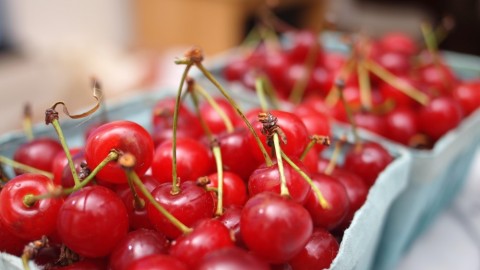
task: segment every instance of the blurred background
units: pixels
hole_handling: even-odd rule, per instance
[[[416,1],[384,0],[343,0],[329,1],[307,0],[170,0],[148,1],[111,0],[97,1],[93,0],[73,1],[51,0],[38,1],[18,0],[0,0],[0,105],[3,114],[8,114],[0,127],[0,132],[20,128],[17,116],[21,110],[21,104],[27,101],[33,101],[36,122],[41,119],[44,109],[54,101],[63,100],[75,107],[85,107],[90,100],[88,85],[88,78],[95,76],[101,80],[107,97],[114,98],[130,91],[161,86],[177,85],[178,77],[172,76],[178,68],[173,63],[175,57],[181,56],[184,50],[192,45],[200,45],[208,57],[216,55],[240,43],[253,25],[260,10],[267,5],[282,19],[295,27],[311,29],[317,31],[327,27],[343,31],[360,31],[373,35],[379,35],[387,31],[400,30],[420,38],[419,24],[423,21],[437,22],[447,14],[455,18],[456,26],[441,45],[445,49],[475,54],[480,53],[479,36],[475,34],[480,21],[478,1],[474,0],[441,1],[429,0]]]
[[[241,43],[254,24],[259,13],[267,4],[277,16],[296,27],[319,31],[325,28],[343,31],[361,31],[375,37],[389,31],[404,31],[421,40],[420,23],[426,21],[436,25],[446,16],[452,16],[456,25],[439,47],[443,49],[476,55],[480,55],[480,6],[478,0],[337,0],[333,1],[305,0],[161,0],[154,1],[142,0],[90,0],[76,1],[54,0],[33,1],[27,0],[0,0],[0,111],[1,115],[0,134],[10,130],[21,128],[21,115],[23,104],[30,101],[33,105],[34,121],[42,121],[44,110],[57,101],[64,100],[69,106],[71,111],[80,110],[93,102],[90,95],[89,80],[92,76],[98,77],[102,83],[106,97],[113,100],[131,93],[164,87],[178,87],[180,67],[175,66],[174,59],[182,55],[185,49],[193,45],[201,45],[207,57],[214,57]],[[459,201],[444,215],[411,251],[399,267],[403,270],[424,269],[480,269],[478,239],[466,233],[458,219],[458,209],[466,201]],[[466,193],[470,198],[478,197],[480,174],[477,170]],[[472,200],[472,209],[479,209],[477,200]],[[465,267],[455,267],[460,260]],[[475,222],[480,227],[480,217]]]

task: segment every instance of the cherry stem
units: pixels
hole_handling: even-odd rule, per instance
[[[357,125],[352,113],[351,109],[348,103],[347,103],[343,94],[343,90],[345,86],[344,81],[339,80],[335,82],[339,90],[340,98],[346,112],[348,120],[352,127],[352,132],[354,137],[355,147],[357,150],[361,148],[361,141],[360,137],[358,133]]]
[[[247,126],[249,130],[254,137],[264,157],[267,166],[273,165],[273,163],[258,135],[251,124],[243,113],[238,105],[223,87],[214,77],[203,65],[201,62],[195,62],[195,64],[211,83],[215,85],[217,88],[228,101],[234,108]]]
[[[352,54],[348,60],[343,66],[340,71],[335,81],[341,80],[345,82],[348,78],[352,72],[355,65],[356,60],[355,59],[355,54],[352,53]],[[340,97],[340,93],[339,95],[340,90],[337,84],[334,83],[332,87],[327,95],[325,99],[325,104],[330,107],[333,107],[338,101]]]
[[[273,132],[273,138],[274,148],[276,156],[280,178],[280,195],[286,197],[290,197],[289,191],[287,185],[282,158],[280,144],[279,136],[277,132]]]
[[[180,84],[177,93],[175,108],[173,118],[173,126],[172,149],[172,187],[171,194],[174,195],[180,193],[180,186],[178,182],[177,165],[177,157],[176,153],[177,143],[177,135],[178,119],[179,109],[181,101],[182,93],[183,86],[187,78],[188,73],[193,64],[192,62],[188,62],[186,66],[181,78]]]
[[[58,119],[58,114],[56,114],[56,117],[52,119],[51,123],[53,126],[56,132],[63,149],[67,159],[69,167],[73,177],[75,187],[76,186],[80,185],[80,180],[76,171],[74,162],[73,161],[71,154],[62,130]],[[47,115],[49,112],[49,110],[47,110]]]
[[[264,91],[269,99],[273,108],[277,109],[281,108],[281,105],[278,97],[276,92],[273,88],[272,84],[270,80],[267,76],[263,76],[259,77],[263,80]]]
[[[318,54],[319,46],[314,46],[310,48],[306,58],[304,62],[305,73],[303,75],[300,79],[296,81],[290,94],[289,99],[293,104],[299,104],[303,98],[308,82],[310,78],[316,62],[316,58]],[[317,45],[317,43],[314,44]]]
[[[119,158],[119,162],[123,167],[128,178],[137,186],[148,201],[168,220],[178,229],[184,234],[187,234],[193,230],[185,225],[174,216],[170,213],[160,204],[156,201],[152,195],[148,190],[135,172],[132,168],[131,163],[132,158],[134,161],[134,157],[129,157],[127,156],[131,154],[124,154]],[[127,158],[131,160],[124,165],[124,160]]]
[[[217,206],[215,214],[217,216],[221,216],[223,213],[223,183],[224,179],[223,172],[223,168],[221,150],[218,141],[215,140],[212,144],[212,151],[215,159],[217,171],[217,179],[218,183],[217,192]]]
[[[320,204],[323,209],[329,209],[330,205],[321,192],[318,187],[314,184],[312,179],[302,170],[283,152],[281,154],[283,159],[297,172],[298,172],[311,187],[317,198]]]
[[[365,66],[365,61],[363,57],[361,57],[358,62],[357,67],[357,71],[359,79],[360,95],[362,107],[368,111],[370,111],[372,107],[372,92],[370,78],[368,72],[368,71]]]
[[[214,138],[212,133],[200,111],[199,106],[199,101],[197,93],[194,89],[194,85],[195,83],[192,78],[187,78],[187,81],[188,91],[191,97],[194,109],[198,117],[203,130],[209,141],[212,141]]]
[[[24,206],[30,207],[34,205],[38,201],[44,199],[60,197],[66,195],[67,195],[79,190],[89,184],[94,178],[97,173],[106,166],[109,162],[114,161],[118,159],[119,155],[116,151],[111,151],[103,161],[83,180],[79,184],[67,189],[56,188],[46,193],[37,195],[29,194],[25,195],[23,199]]]
[[[49,241],[47,237],[42,235],[41,239],[30,242],[25,246],[21,257],[22,262],[24,270],[30,270],[29,261],[33,259],[37,256],[39,252],[42,248],[49,247]]]
[[[345,136],[342,136],[335,144],[334,150],[327,166],[324,171],[324,174],[329,175],[331,175],[333,172],[337,163],[342,147],[345,142],[346,138]]]
[[[438,50],[438,46],[435,34],[430,24],[428,23],[422,23],[421,26],[421,31],[428,51],[436,58],[436,57]]]
[[[23,124],[23,129],[28,141],[30,141],[34,139],[34,137],[32,125],[32,111],[30,103],[26,103],[24,107]]]
[[[234,130],[234,128],[230,118],[228,117],[223,109],[221,109],[217,102],[213,99],[211,95],[202,87],[199,84],[195,83],[194,86],[194,91],[198,91],[202,96],[209,104],[218,114],[223,121],[226,128],[227,133],[232,133]]]
[[[53,174],[49,172],[38,169],[35,168],[15,161],[4,156],[0,155],[0,163],[5,164],[13,168],[20,170],[24,172],[34,173],[43,175],[51,179],[53,179]]]
[[[129,177],[127,177],[127,182],[129,186],[130,191],[133,197],[133,201],[134,209],[140,210],[138,209],[144,209],[145,205],[145,201],[141,198],[139,196],[136,190],[133,182],[131,178]]]
[[[264,86],[264,82],[262,78],[261,79],[260,77],[255,80],[255,87],[258,99],[259,99],[260,105],[260,107],[265,113],[268,109],[268,104],[266,99],[266,95]]]
[[[396,76],[378,64],[368,59],[365,63],[366,68],[369,70],[381,79],[392,86],[405,94],[421,104],[424,105],[428,104],[429,100],[428,96],[408,83],[404,81],[399,80]]]
[[[313,147],[317,144],[321,144],[325,146],[329,146],[330,144],[330,139],[328,136],[316,135],[312,135],[311,137],[310,135],[310,140],[306,147],[301,154],[299,159],[302,161],[303,161],[306,156]]]

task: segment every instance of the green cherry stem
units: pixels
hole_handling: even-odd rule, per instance
[[[234,130],[234,128],[230,118],[227,116],[224,110],[222,110],[218,104],[206,90],[197,83],[195,83],[194,86],[194,91],[196,91],[202,95],[202,96],[216,112],[218,114],[225,124],[227,133],[232,133]]]
[[[361,148],[361,140],[358,131],[355,119],[354,120],[353,114],[349,105],[346,101],[343,94],[343,90],[345,86],[345,85],[344,81],[340,80],[339,80],[335,82],[339,90],[340,98],[340,99],[345,110],[347,115],[348,120],[352,127],[352,131],[354,138],[356,150]]]
[[[218,184],[217,191],[217,207],[215,213],[216,216],[221,216],[223,213],[223,176],[223,168],[221,150],[218,141],[216,141],[216,140],[212,142],[212,151],[215,159],[217,171]]]
[[[187,78],[188,73],[193,64],[192,62],[187,63],[181,78],[180,84],[177,93],[175,108],[173,118],[173,126],[172,131],[173,129],[172,146],[172,187],[171,194],[178,194],[180,191],[180,186],[178,182],[177,165],[177,157],[176,152],[177,140],[177,136],[178,118],[179,110],[182,94],[183,86]]]
[[[329,175],[331,175],[333,172],[337,163],[338,159],[340,155],[341,149],[346,140],[346,136],[342,136],[335,144],[335,146],[331,157],[327,166],[324,171],[324,174]]]
[[[200,61],[194,62],[197,67],[211,83],[215,85],[217,88],[228,101],[234,108],[240,116],[255,139],[264,157],[267,166],[271,166],[273,163],[258,135],[251,124],[243,113],[238,105],[223,87],[207,69],[203,65]]]
[[[0,155],[0,163],[5,164],[13,168],[20,170],[24,172],[34,173],[41,174],[51,179],[53,179],[53,175],[52,173],[37,169],[33,167],[17,162],[4,156]]]
[[[330,205],[321,192],[318,187],[314,184],[312,179],[302,170],[283,152],[281,154],[283,159],[296,171],[298,172],[311,187],[316,196],[319,201],[320,205],[325,209],[329,209]]]
[[[129,154],[123,154],[119,159],[119,163],[124,169],[126,174],[139,189],[148,201],[167,219],[178,229],[184,234],[187,234],[193,230],[185,225],[169,212],[160,204],[157,202],[142,182],[138,176],[132,168],[131,164],[135,164],[135,158]]]
[[[200,108],[198,95],[194,88],[195,83],[193,79],[191,78],[187,78],[187,86],[188,92],[190,95],[193,105],[195,111],[200,122],[202,128],[205,134],[209,141],[212,141],[214,138],[212,133],[205,120],[200,111],[199,106]]]
[[[277,132],[273,132],[273,138],[274,148],[276,156],[280,178],[280,195],[286,197],[290,197],[289,191],[287,187],[286,178],[285,176],[283,163],[281,151],[280,144],[279,136]]]
[[[32,111],[30,103],[26,103],[24,107],[23,125],[23,129],[28,141],[30,141],[34,139],[34,137],[32,125]]]
[[[362,56],[358,61],[357,70],[358,76],[359,78],[360,96],[362,107],[369,111],[372,109],[372,92],[370,78],[368,72],[368,71],[365,66],[365,61]]]
[[[317,144],[321,144],[325,146],[329,146],[330,144],[330,139],[328,136],[316,135],[312,135],[311,137],[310,135],[310,140],[306,147],[301,154],[299,159],[302,161],[303,161],[306,156],[311,149]]]
[[[260,77],[255,80],[255,89],[260,103],[260,107],[264,113],[265,112],[268,110],[268,104],[266,99],[265,86],[263,78],[260,78]]]

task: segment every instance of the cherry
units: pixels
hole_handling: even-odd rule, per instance
[[[480,107],[480,81],[470,81],[464,82],[456,86],[453,90],[453,97],[460,105],[462,109],[465,116],[468,116],[478,108]]]
[[[251,174],[260,164],[253,156],[249,141],[247,135],[247,130],[243,128],[237,128],[231,133],[225,133],[218,135],[217,139],[220,146],[223,166],[225,170],[235,173],[241,177],[246,182]]]
[[[383,148],[380,144],[373,142],[366,142],[361,145],[360,148],[356,147],[351,148],[346,154],[345,159],[344,168],[349,171],[356,174],[362,178],[369,187],[373,185],[379,174],[393,159],[385,148]]]
[[[288,261],[300,252],[305,245],[312,234],[313,226],[311,218],[307,210],[300,205],[275,193],[268,192],[264,192],[251,197],[246,203],[242,211],[241,220],[241,230],[243,239],[248,248],[257,256],[270,263],[283,263]]]
[[[219,221],[214,219],[205,219],[198,222],[190,233],[181,236],[173,242],[169,252],[171,255],[178,258],[192,268],[197,267],[200,259],[207,254],[221,248],[234,246],[229,230]]]
[[[85,152],[81,151],[72,156],[72,158],[77,174],[80,175],[86,169],[89,174],[89,168],[87,166],[85,159]],[[75,184],[73,176],[69,166],[66,164],[63,169],[62,172],[61,178],[59,183],[55,182],[55,178],[54,180],[55,184],[61,185],[62,186],[66,188],[70,188],[74,186]],[[83,176],[88,176],[88,173]]]
[[[229,81],[241,81],[241,80],[243,76],[247,71],[249,69],[250,65],[246,59],[240,58],[239,59],[235,59],[228,61],[228,62],[223,70],[223,76]]]
[[[48,172],[53,172],[53,161],[55,157],[59,152],[63,151],[61,144],[56,140],[52,138],[46,137],[41,138],[36,138],[31,141],[24,143],[17,148],[13,156],[13,160],[20,163]],[[22,173],[20,170],[14,170],[17,175]]]
[[[131,229],[139,229],[141,228],[152,229],[154,228],[149,219],[147,213],[147,209],[145,204],[143,207],[136,205],[132,192],[128,184],[126,184],[121,186],[117,187],[116,192],[121,199],[124,203],[128,213],[129,219],[129,224]],[[143,183],[149,192],[151,192],[157,187],[161,184],[157,179],[150,175],[145,175],[141,177],[142,184]],[[142,201],[147,205],[148,201],[138,188],[135,188],[137,194]]]
[[[243,206],[247,199],[247,189],[244,181],[237,175],[233,173],[229,172],[223,172],[223,205],[226,207],[232,205],[236,205]],[[206,186],[211,187],[218,187],[218,173],[213,173],[208,176],[210,183]]]
[[[339,226],[335,229],[343,231],[349,227],[354,215],[361,207],[365,202],[369,191],[368,187],[359,176],[345,170],[339,168],[332,171],[332,176],[345,187],[349,201],[349,208],[346,216]]]
[[[311,107],[304,105],[298,105],[294,110],[294,114],[298,116],[306,126],[307,130],[310,135],[314,135],[331,136],[331,132],[330,117],[324,113],[320,113]],[[323,150],[324,147],[322,145],[318,144],[317,150]]]
[[[142,126],[130,121],[114,121],[103,125],[97,128],[88,139],[85,146],[85,156],[87,163],[90,168],[94,168],[99,165],[112,149],[121,153],[129,153],[135,156],[136,160],[135,172],[139,175],[143,175],[152,164],[153,154],[153,141],[149,134]],[[109,162],[103,169],[99,171],[95,178],[112,183],[126,183],[127,179],[124,170],[115,162]]]
[[[250,196],[251,196],[268,191],[280,194],[281,188],[280,175],[277,162],[271,166],[262,165],[253,172],[248,181],[248,189]],[[289,164],[284,162],[283,166],[288,190],[293,201],[302,204],[304,203],[310,193],[310,186],[299,173],[294,170]],[[294,159],[295,164],[299,166],[302,171],[306,171],[306,169],[298,159]]]
[[[288,53],[291,62],[302,63],[305,61],[311,50],[316,49],[318,54],[321,60],[321,54],[322,56],[320,45],[318,41],[318,38],[316,34],[310,31],[302,30],[295,33],[293,37],[293,44]]]
[[[379,84],[379,91],[385,100],[390,100],[394,101],[396,107],[412,107],[415,105],[414,100],[405,94],[388,83],[383,82]],[[413,86],[418,88],[418,84],[410,78],[405,76],[398,76],[397,79],[400,83],[407,85]]]
[[[333,72],[338,72],[344,65],[347,61],[345,55],[337,52],[325,52],[323,55],[323,62],[322,64],[328,71]]]
[[[126,236],[128,228],[128,215],[124,205],[120,198],[111,190],[102,186],[88,186],[70,195],[65,201],[58,214],[57,225],[58,233],[64,244],[69,248],[80,255],[91,258],[97,258],[109,255],[120,240]]]
[[[64,173],[64,167],[68,165],[68,161],[66,157],[65,152],[62,151],[57,153],[52,162],[52,166],[53,180],[56,185],[61,185],[62,181],[62,177]],[[83,149],[79,148],[73,148],[69,150],[72,157],[73,157]]]
[[[155,231],[144,229],[140,229],[128,233],[114,248],[110,256],[110,263],[109,265],[111,270],[126,270],[132,262],[141,258],[154,254],[167,254],[168,250],[170,244],[164,235]]]
[[[459,104],[453,99],[449,97],[439,97],[430,101],[430,103],[422,108],[419,113],[418,116],[420,131],[424,133],[428,136],[435,141],[437,140],[447,132],[452,129],[456,127],[461,122],[462,118],[462,112]]]
[[[299,157],[308,143],[309,139],[308,132],[301,119],[292,113],[277,110],[273,110],[269,112],[278,119],[277,124],[282,130],[287,140],[286,144],[281,142],[282,151],[289,157]],[[263,128],[262,123],[256,119],[250,121],[252,125],[266,149],[270,149],[267,145],[267,139],[265,135],[261,134],[260,130]],[[264,161],[263,155],[260,150],[252,134],[249,133],[248,136],[253,153],[256,159],[260,161]]]
[[[415,41],[404,33],[400,32],[390,32],[381,37],[378,42],[381,48],[385,51],[398,53],[402,54],[406,56],[412,56],[419,51]]]
[[[381,115],[377,115],[370,112],[359,112],[355,114],[354,115],[354,120],[356,124],[358,127],[366,129],[382,136],[386,135],[385,119]]]
[[[326,200],[329,202],[330,208],[323,208],[320,204],[315,194],[311,192],[305,204],[305,207],[309,212],[312,218],[314,225],[322,227],[328,230],[332,230],[342,222],[348,213],[350,205],[349,198],[344,186],[332,177],[324,174],[317,174],[312,177],[313,182],[321,191]]]
[[[55,189],[53,182],[48,178],[42,175],[26,173],[18,176],[6,183],[0,193],[0,218],[8,231],[17,237],[27,240],[37,240],[43,235],[49,235],[53,233],[56,228],[56,221],[59,214],[59,210],[63,203],[63,199],[49,198],[45,199],[41,199],[32,203],[25,201],[26,196],[39,195],[48,193]]]
[[[210,131],[214,134],[219,134],[228,130],[223,119],[218,113],[208,102],[203,102],[200,107],[200,112]],[[241,120],[235,110],[226,99],[220,98],[214,98],[214,100],[220,108],[234,125],[236,125],[236,123],[240,123]]]
[[[200,220],[206,218],[212,218],[214,211],[214,202],[211,194],[191,181],[181,182],[180,189],[180,193],[176,194],[172,194],[172,183],[163,183],[152,191],[152,195],[157,202],[161,204],[164,208],[186,226],[191,226]],[[163,233],[170,239],[174,239],[181,235],[181,231],[168,220],[151,204],[147,204],[147,213],[150,220],[155,229]]]
[[[339,250],[339,245],[335,237],[326,230],[321,228],[315,228],[309,240],[305,246],[289,263],[293,269],[298,270],[328,269],[335,258]]]
[[[319,172],[318,169],[318,165],[320,157],[318,150],[315,148],[311,148],[302,160],[303,164],[308,172],[315,173]],[[320,150],[321,149],[326,146],[320,145],[321,146]]]
[[[399,107],[388,113],[385,117],[385,137],[386,137],[392,140],[408,146],[411,142],[412,137],[418,133],[419,127],[416,113],[412,109]]]
[[[231,270],[241,270],[245,269],[254,270],[270,270],[268,264],[249,253],[245,250],[237,247],[227,247],[215,251],[208,254],[203,257],[200,261],[198,265],[197,270],[222,270],[226,269]]]
[[[271,82],[283,82],[285,78],[284,76],[286,68],[291,65],[290,60],[286,54],[282,52],[275,51],[273,52],[269,52],[262,64],[262,67],[264,71],[268,76]]]
[[[24,247],[28,244],[28,240],[25,240],[18,237],[8,231],[7,227],[2,220],[2,218],[0,218],[0,252],[5,252],[13,255],[20,256],[22,254]]]
[[[391,73],[397,76],[402,75],[407,75],[410,69],[410,64],[409,59],[402,54],[397,52],[387,52],[389,51],[381,53],[377,55],[375,60],[383,67]]]
[[[243,247],[244,245],[241,234],[240,229],[240,218],[241,216],[242,206],[234,205],[229,206],[225,207],[224,211],[222,215],[218,217],[218,220],[224,224],[233,234],[235,243],[238,246]]]
[[[202,144],[200,142],[190,138],[177,138],[176,155],[177,153],[177,176],[182,180],[196,180],[198,177],[205,176],[210,173],[213,166],[213,161],[207,148]],[[172,140],[167,140],[155,149],[152,166],[152,175],[162,182],[169,182],[172,178]]]
[[[445,65],[441,63],[437,64],[433,63],[422,65],[417,72],[418,78],[420,82],[437,91],[437,95],[447,94],[451,93],[452,88],[456,83],[457,79],[454,73],[450,68]]]
[[[130,264],[127,270],[187,270],[189,269],[185,263],[178,259],[174,257],[169,255],[159,254],[152,254],[154,255],[147,256],[139,259]]]

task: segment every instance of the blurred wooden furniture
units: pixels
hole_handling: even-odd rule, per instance
[[[227,49],[240,43],[244,37],[248,27],[248,23],[252,21],[255,13],[266,2],[262,0],[160,0],[156,1],[144,0],[133,1],[134,9],[134,21],[135,45],[141,48],[156,51],[161,51],[173,46],[184,46],[197,45],[202,47],[206,54],[213,54]],[[317,0],[276,0],[274,11],[289,15],[295,19],[294,26],[303,27],[318,30],[322,26],[325,1]]]

